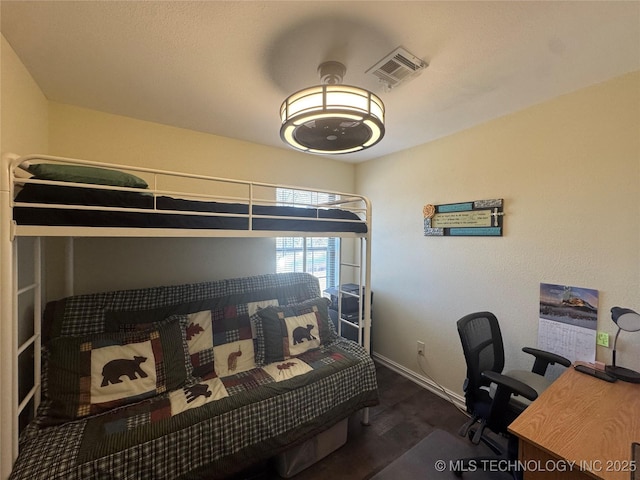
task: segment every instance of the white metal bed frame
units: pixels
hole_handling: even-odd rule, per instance
[[[253,219],[257,217],[301,220],[305,218],[256,215],[252,213],[252,205],[275,205],[275,189],[282,188],[316,192],[320,190],[287,185],[280,185],[199,175],[44,155],[19,156],[14,154],[4,154],[0,176],[0,419],[0,479],[7,479],[18,452],[19,416],[27,408],[37,409],[40,400],[41,336],[41,321],[43,298],[43,284],[42,237],[67,237],[66,249],[65,295],[73,295],[73,237],[80,237],[319,237],[359,238],[359,247],[355,261],[346,261],[341,247],[338,298],[338,331],[344,326],[357,329],[359,342],[370,352],[371,301],[359,302],[361,320],[357,325],[341,318],[342,296],[360,296],[343,290],[342,285],[356,280],[366,299],[371,299],[371,203],[365,196],[331,191],[322,191],[339,199],[334,202],[314,205],[306,204],[296,206],[320,208],[339,208],[355,212],[367,225],[366,233],[282,231],[260,230],[253,229]],[[137,211],[149,213],[149,209],[114,207],[75,206],[52,204],[17,203],[13,200],[17,185],[32,183],[69,186],[88,185],[17,177],[15,171],[24,161],[83,165],[129,171],[152,178],[149,189],[143,192],[154,195],[154,212],[164,214],[248,217],[249,230],[161,228],[48,226],[17,225],[13,218],[13,208],[17,206],[48,208],[66,208],[82,210]],[[211,201],[222,201],[247,204],[249,208],[247,215],[233,214],[160,210],[155,208],[155,197],[164,195]],[[225,185],[239,186],[247,191],[245,196],[223,196],[162,189],[158,188],[159,178],[176,179],[191,179]],[[18,241],[19,237],[33,237],[33,281],[19,288],[19,262]],[[19,299],[24,295],[33,295],[33,334],[19,345]],[[33,348],[33,385],[23,398],[19,398],[19,356],[29,348]],[[91,185],[91,188],[111,190],[140,192],[140,189]],[[307,220],[313,221],[354,222],[349,220],[312,218]],[[272,198],[257,198],[256,191],[273,193]],[[344,267],[351,269],[353,274],[345,281]],[[363,422],[368,423],[368,409],[364,410]]]

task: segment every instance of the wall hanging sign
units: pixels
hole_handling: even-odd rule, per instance
[[[503,199],[490,199],[468,202],[439,205],[428,204],[423,207],[424,225],[424,236],[502,236],[503,218]]]

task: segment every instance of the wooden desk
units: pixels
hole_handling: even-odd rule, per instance
[[[640,465],[634,465],[632,459],[632,442],[640,442],[640,385],[621,382],[609,383],[578,372],[569,367],[560,377],[509,426],[509,430],[519,438],[519,460],[525,463],[525,479],[542,478],[547,479],[598,478],[616,480],[627,480],[640,477],[633,469],[640,469]],[[572,471],[559,471],[562,467],[575,463]]]

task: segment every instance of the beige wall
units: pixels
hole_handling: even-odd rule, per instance
[[[588,88],[419,147],[357,166],[357,192],[371,197],[373,204],[373,288],[375,292],[374,351],[407,369],[420,373],[415,355],[417,339],[426,341],[426,371],[450,390],[460,392],[466,370],[454,322],[464,315],[479,310],[492,310],[500,319],[507,350],[508,367],[529,367],[528,358],[518,350],[522,345],[536,345],[538,320],[539,286],[541,282],[592,288],[600,291],[598,329],[615,333],[609,309],[620,304],[640,311],[640,71]],[[460,202],[489,198],[505,198],[504,236],[500,238],[423,237],[422,205]],[[628,333],[620,336],[618,360],[622,365],[640,367],[640,335]],[[610,350],[598,347],[597,358],[610,363]]]
[[[47,113],[48,103],[46,98],[5,38],[1,36],[0,58],[1,62],[1,77],[0,102],[1,106],[0,133],[0,149],[1,153],[12,152],[22,153],[27,151],[40,153],[48,151]]]
[[[54,154],[93,160],[127,164],[217,176],[276,183],[286,183],[311,187],[322,187],[350,191],[354,189],[354,169],[352,165],[321,157],[306,155],[288,149],[267,147],[218,136],[133,119],[51,102],[49,111],[50,153]],[[277,132],[277,122],[273,127],[275,136]]]
[[[56,155],[240,179],[353,192],[355,169],[353,165],[283,149],[260,146],[255,144],[50,102],[49,111],[50,153]],[[113,289],[134,288],[152,285],[190,282],[271,272],[275,271],[275,248],[273,239],[104,239],[76,239],[75,293],[82,293]]]

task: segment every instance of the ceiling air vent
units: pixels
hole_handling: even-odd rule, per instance
[[[365,72],[371,74],[377,77],[379,81],[385,85],[386,89],[390,90],[420,74],[427,66],[426,62],[413,55],[400,46]]]

